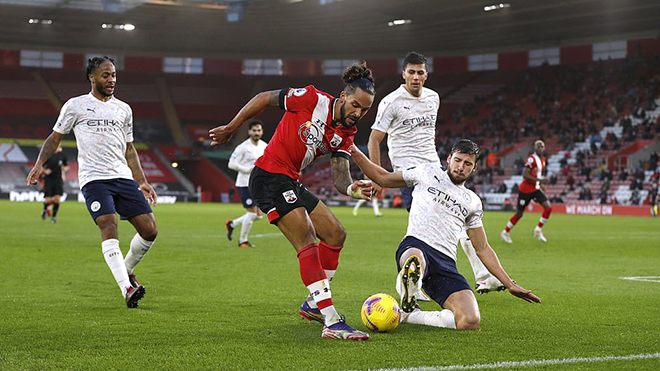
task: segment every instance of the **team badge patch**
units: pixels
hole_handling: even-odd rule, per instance
[[[97,212],[101,207],[101,205],[99,201],[94,201],[90,206],[91,211],[93,212]]]
[[[293,95],[297,96],[298,97],[303,96],[307,91],[307,89],[305,88],[299,88],[295,89],[291,89],[288,93],[288,97],[290,97]]]
[[[334,134],[333,138],[330,141],[330,146],[334,148],[339,146],[343,140],[342,137],[337,134]]]
[[[297,197],[293,190],[289,190],[282,193],[282,194],[284,198],[287,203],[294,203],[297,201]]]

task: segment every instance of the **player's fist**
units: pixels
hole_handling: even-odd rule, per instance
[[[214,146],[227,143],[231,138],[234,134],[235,130],[228,125],[222,125],[224,126],[219,126],[210,130],[209,131],[209,135],[211,139],[211,146]]]
[[[35,165],[31,170],[26,179],[26,183],[28,186],[31,185],[37,184],[39,178],[40,178],[41,174],[43,171],[43,167],[38,165]]]
[[[347,195],[351,196],[352,198],[359,199],[371,200],[373,186],[371,181],[354,181],[353,184],[349,185],[347,189]]]

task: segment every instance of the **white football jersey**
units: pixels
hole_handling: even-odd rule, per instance
[[[258,141],[257,145],[253,144],[250,138],[247,139],[236,147],[229,160],[228,166],[229,168],[238,172],[235,185],[238,187],[248,187],[250,173],[257,159],[262,156],[267,145],[267,143],[262,140]]]
[[[69,99],[62,108],[53,130],[61,134],[68,134],[72,129],[76,138],[78,150],[79,184],[81,188],[90,181],[120,178],[133,179],[132,174],[125,157],[127,142],[133,142],[133,122],[132,111],[129,105],[113,97],[104,102],[96,98],[91,93]]]
[[[408,186],[414,186],[413,199],[406,236],[413,236],[456,261],[456,256],[458,240],[464,229],[470,229],[482,227],[483,206],[480,198],[472,191],[463,186],[454,184],[445,170],[435,163],[421,165],[403,171],[403,177]]]
[[[371,128],[386,133],[389,150],[389,155],[394,171],[401,171],[419,164],[430,163],[440,163],[435,144],[437,114],[440,106],[439,96],[435,91],[423,87],[420,97],[415,97],[406,90],[405,85],[401,85],[398,89],[384,97],[379,104],[375,121]]]

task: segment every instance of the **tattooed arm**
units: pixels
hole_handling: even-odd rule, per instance
[[[125,153],[125,157],[128,165],[132,172],[134,180],[138,183],[140,189],[148,201],[156,206],[157,200],[157,195],[154,189],[148,182],[141,166],[138,154],[132,142],[127,142],[127,148]]]
[[[350,174],[349,165],[349,159],[342,157],[331,157],[331,165],[333,181],[335,187],[340,193],[359,199],[365,199],[370,200],[372,192],[372,184],[368,181],[353,181]]]
[[[281,90],[273,90],[259,93],[248,102],[236,115],[229,124],[217,127],[208,131],[212,141],[211,145],[213,146],[226,143],[230,140],[234,133],[247,121],[255,117],[267,107],[279,107],[279,99]]]
[[[27,177],[26,182],[28,186],[31,185],[36,184],[40,176],[43,171],[43,164],[54,154],[58,147],[64,135],[57,132],[53,131],[44,142],[39,154],[38,158],[34,166],[31,170]]]

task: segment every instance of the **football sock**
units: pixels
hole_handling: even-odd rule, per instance
[[[440,311],[416,311],[409,313],[402,313],[401,323],[406,323],[439,327],[456,329],[456,325],[454,315],[452,311],[447,309]]]
[[[239,241],[239,243],[247,242],[248,240],[248,236],[254,220],[256,220],[257,214],[253,212],[248,212],[241,218],[243,219]]]
[[[102,251],[107,264],[111,271],[123,295],[126,293],[126,289],[130,284],[128,274],[123,260],[123,256],[119,246],[119,240],[115,239],[109,239],[102,242]]]
[[[541,229],[548,220],[552,211],[552,207],[548,207],[550,208],[544,208],[543,211],[542,215],[539,221],[538,226]]]
[[[243,222],[245,218],[246,214],[242,215],[242,216],[235,219],[231,221],[231,226],[235,228],[239,225],[241,225]]]
[[[372,204],[375,216],[376,214],[377,216],[380,212],[379,211],[378,199],[377,198],[373,198],[372,200]]]
[[[325,325],[329,326],[339,321],[340,317],[335,308],[332,302],[330,286],[320,261],[319,254],[319,247],[315,242],[300,250],[297,254],[299,260],[300,272],[302,280],[312,296],[317,306],[320,310],[324,318]]]
[[[331,246],[323,242],[320,242],[319,247],[319,255],[321,262],[322,267],[323,267],[327,277],[328,281],[332,281],[337,269],[338,263],[338,259],[339,253],[343,246],[337,247]],[[313,295],[310,294],[306,300],[308,304],[311,308],[317,308],[316,302],[314,300]]]
[[[52,216],[53,218],[56,217],[60,204],[58,203],[54,203],[53,205],[53,209]]]
[[[43,209],[44,211],[47,210],[47,209],[49,205],[49,203],[45,202],[44,203],[44,207]]]
[[[477,255],[475,250],[470,241],[469,238],[461,238],[459,241],[468,259],[473,270],[474,275],[476,281],[481,281],[488,277],[490,274],[489,272]]]
[[[512,218],[508,221],[505,230],[507,233],[516,225],[520,218],[516,217],[518,216],[514,214]]]
[[[125,258],[124,262],[125,268],[129,274],[133,273],[135,267],[143,258],[152,246],[155,241],[148,241],[143,239],[137,232],[131,241],[130,245],[130,249]]]

